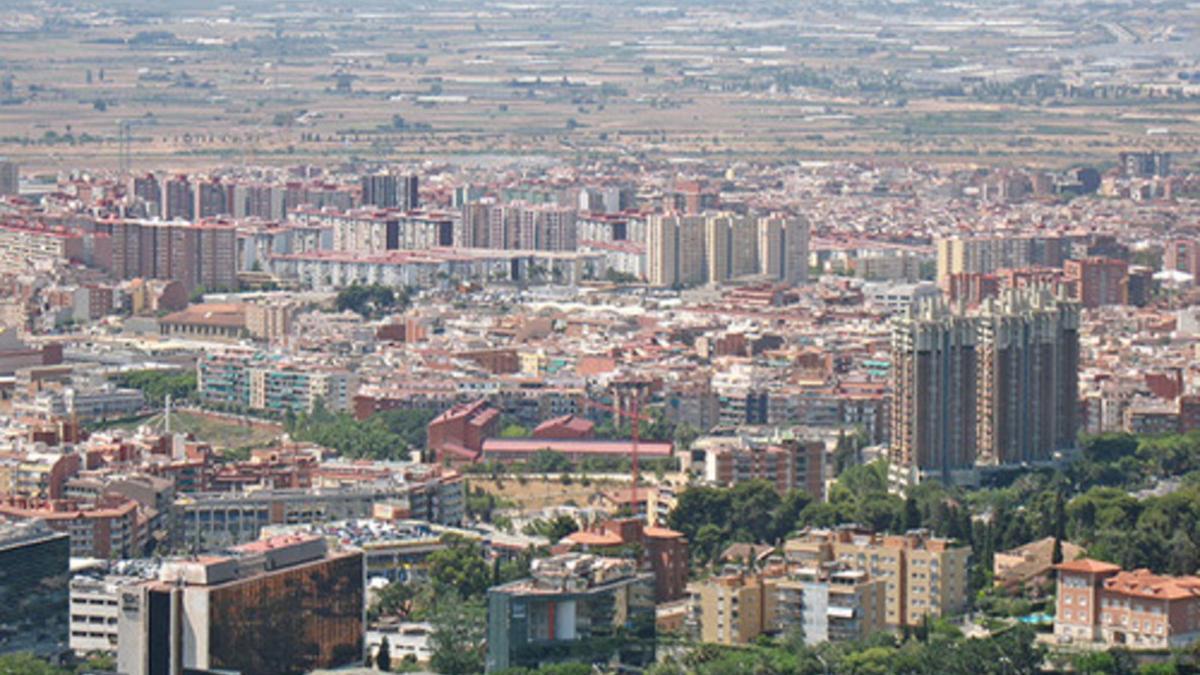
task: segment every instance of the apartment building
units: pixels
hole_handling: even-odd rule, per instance
[[[181,282],[189,293],[200,286],[208,290],[233,289],[237,288],[236,271],[237,229],[230,223],[176,223],[129,220],[99,222],[96,229],[111,236],[112,275],[119,279],[173,279]]]
[[[967,563],[970,553],[970,547],[955,545],[952,541],[934,537],[922,529],[902,535],[884,535],[846,527],[833,530],[808,530],[801,537],[784,542],[784,553],[788,565],[806,568],[818,568],[827,562],[835,562],[849,569],[865,570],[871,577],[886,583],[884,624],[894,628],[920,625],[926,616],[936,618],[957,614],[965,607],[967,587]]]
[[[208,351],[197,362],[197,391],[200,398],[208,403],[234,408],[241,407],[255,410],[311,412],[320,400],[328,410],[348,411],[357,391],[357,377],[347,370],[329,366],[286,361],[263,353],[246,350]]]
[[[653,574],[639,571],[634,561],[575,553],[534,560],[531,569],[531,577],[489,589],[486,670],[490,672],[521,667],[536,667],[547,662],[568,661],[589,663],[600,661],[639,669],[654,661],[656,636]]]
[[[1177,577],[1157,575],[1146,569],[1128,571],[1109,563],[1088,559],[1079,559],[1058,564],[1057,602],[1054,631],[1060,641],[1136,649],[1164,650],[1188,646],[1200,637],[1200,577],[1192,576]]]
[[[741,645],[750,643],[762,634],[770,632],[775,619],[776,581],[757,574],[751,575],[738,573],[712,577],[689,585],[689,599],[690,615],[688,621],[693,635],[701,642],[726,645]]]
[[[1074,447],[1078,425],[1079,305],[1052,295],[1048,289],[1007,290],[998,298],[988,298],[976,312],[952,311],[942,303],[924,303],[892,323],[892,361],[891,456],[894,463],[949,482],[977,480],[979,467],[1054,461],[1057,453]]]
[[[808,280],[809,222],[802,216],[788,216],[780,214],[759,217],[757,224],[759,273],[769,278],[792,286],[804,283]]]
[[[791,568],[786,577],[775,581],[775,610],[773,628],[778,634],[785,635],[799,631],[803,633],[807,645],[814,645],[824,643],[862,640],[886,629],[886,580],[874,578],[864,570],[851,568],[833,563],[814,568]]]
[[[1068,254],[1068,242],[1063,238],[1054,236],[1006,235],[991,236],[960,236],[936,239],[938,283],[945,286],[952,275],[967,273],[993,273],[1004,268],[1022,268],[1038,266],[1051,267],[1061,267]]]
[[[697,285],[707,282],[707,271],[705,261],[705,219],[699,216],[665,215],[653,215],[647,223],[647,274],[650,285],[664,287],[677,287]]]
[[[689,584],[689,608],[685,626],[699,642],[729,645],[751,644],[761,635],[784,635],[802,632],[807,644],[812,645],[828,642],[861,640],[885,629],[886,582],[882,579],[874,579],[864,570],[851,568],[840,563],[825,561],[813,567],[802,565],[773,566],[760,573],[749,574],[741,571],[716,576]]]
[[[83,262],[85,257],[85,236],[81,233],[73,232],[62,229],[42,226],[14,224],[1,224],[0,229],[0,272],[13,273],[23,271],[30,267],[55,267],[72,262]]]
[[[699,468],[705,482],[725,487],[732,487],[740,483],[755,480],[767,480],[782,494],[794,489],[805,491],[816,499],[824,498],[825,444],[817,440],[780,439],[776,442],[762,441],[741,437],[713,437],[699,439],[693,443],[691,457],[701,454],[703,458]]]
[[[10,498],[0,501],[0,516],[16,520],[42,520],[51,530],[68,533],[70,541],[70,556],[75,557],[91,557],[105,559],[112,557],[135,557],[142,554],[148,538],[148,518],[136,501],[114,495],[106,495],[92,504],[81,504],[72,500],[41,500],[18,498]]]
[[[1095,308],[1103,306],[1129,304],[1129,266],[1125,261],[1098,257],[1091,257],[1080,260],[1068,260],[1064,262],[1064,276],[1066,281],[1072,285],[1075,294],[1074,298],[1085,308]]]

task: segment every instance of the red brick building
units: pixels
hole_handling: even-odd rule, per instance
[[[1094,308],[1109,305],[1127,304],[1128,298],[1128,264],[1121,260],[1094,257],[1081,260],[1069,260],[1064,263],[1064,273],[1068,281],[1075,284],[1075,298],[1086,308]]]
[[[427,433],[427,447],[439,463],[447,462],[456,463],[477,461],[483,451],[485,439],[496,434],[499,423],[500,413],[487,405],[486,401],[479,400],[472,403],[457,405],[444,412],[429,423]]]
[[[534,429],[532,433],[533,438],[546,439],[590,439],[594,437],[594,423],[587,419],[573,415],[564,415],[543,422]]]

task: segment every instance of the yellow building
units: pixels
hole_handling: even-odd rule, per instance
[[[769,632],[773,621],[775,601],[775,590],[774,581],[758,575],[733,574],[715,577],[689,585],[691,608],[690,620],[692,631],[702,642],[727,645],[747,644],[765,632]]]
[[[968,546],[954,546],[952,541],[931,536],[927,531],[915,531],[902,535],[882,535],[848,528],[833,530],[809,530],[802,537],[785,542],[784,551],[789,565],[807,565],[832,560],[851,568],[863,570],[886,583],[886,624],[893,627],[920,625],[926,615],[934,618],[961,613],[966,602]]]

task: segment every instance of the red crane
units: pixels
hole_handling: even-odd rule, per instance
[[[613,413],[615,420],[615,429],[620,430],[622,414],[631,419],[631,462],[632,476],[630,498],[631,496],[631,507],[636,514],[638,507],[639,455],[640,425],[642,421],[654,422],[651,418],[643,417],[640,413],[640,403],[642,395],[649,385],[647,381],[632,378],[614,381],[614,389],[632,391],[632,395],[628,410],[623,411],[621,405],[611,406],[588,398],[584,398],[584,405]]]

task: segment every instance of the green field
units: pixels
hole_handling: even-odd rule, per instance
[[[175,432],[190,434],[199,441],[207,442],[217,449],[243,449],[269,446],[279,438],[280,432],[269,431],[233,421],[219,419],[186,411],[174,411],[171,416],[171,429]],[[163,414],[157,413],[152,415],[105,425],[100,429],[117,429],[134,430],[144,425],[148,425],[156,429],[163,429]]]

